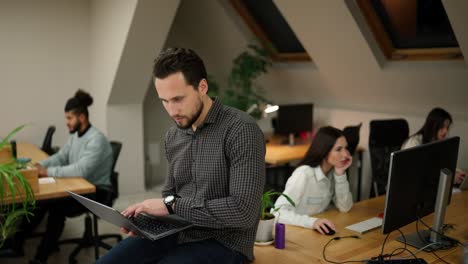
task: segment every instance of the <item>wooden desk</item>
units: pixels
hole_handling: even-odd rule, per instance
[[[36,163],[45,159],[48,158],[48,155],[36,146],[32,144],[28,143],[18,143],[17,148],[18,157],[32,158],[31,159],[33,164],[37,164]]]
[[[309,144],[303,144],[291,146],[287,145],[274,144],[268,143],[266,146],[266,150],[265,161],[270,164],[274,165],[285,164],[293,161],[297,161],[302,159],[305,155],[309,147]]]
[[[322,256],[323,247],[333,236],[322,236],[315,231],[299,227],[286,225],[286,248],[282,250],[275,249],[274,246],[255,246],[255,250],[256,263],[326,263]],[[381,229],[377,229],[362,235],[360,239],[347,238],[331,242],[326,251],[327,258],[334,261],[360,260],[379,255],[385,235],[381,234]],[[331,219],[336,225],[338,230],[335,236],[345,236],[358,234],[343,227],[373,217],[384,210],[384,196],[356,203],[349,213],[341,213],[334,209],[318,215],[316,217]],[[468,211],[465,207],[468,203],[468,191],[460,193],[453,193],[451,205],[447,208],[446,223],[455,224],[455,229],[447,231],[447,235],[463,242],[468,240]],[[459,246],[453,249],[437,251],[438,255],[450,263],[461,263],[462,250]],[[394,239],[400,235],[398,232],[393,232],[387,241],[384,253],[391,253],[394,249],[403,247],[403,244]],[[429,263],[441,263],[432,253],[420,252],[416,256],[424,259]],[[415,232],[415,224],[413,223],[401,229],[405,234]],[[432,224],[433,214],[422,219],[428,224]],[[408,246],[413,253],[416,249]],[[420,229],[424,229],[420,224]],[[402,254],[407,255],[407,252]]]
[[[96,192],[95,186],[83,178],[81,177],[69,177],[65,178],[55,178],[56,183],[46,184],[39,184],[39,191],[34,194],[36,200],[43,200],[59,198],[66,197],[70,195],[65,191],[72,191],[79,194],[87,194]],[[24,157],[31,158],[33,163],[46,159],[48,155],[33,145],[28,143],[21,143],[17,145],[18,153],[18,157]],[[12,201],[5,198],[5,202]]]
[[[287,163],[300,160],[304,157],[310,145],[311,141],[305,141],[298,139],[296,140],[297,144],[292,146],[287,144],[281,144],[286,138],[281,137],[277,136],[270,136],[266,145],[266,149],[265,162],[274,165],[288,164]]]

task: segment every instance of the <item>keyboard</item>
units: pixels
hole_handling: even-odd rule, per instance
[[[377,217],[373,217],[364,221],[359,222],[355,224],[351,225],[345,227],[346,229],[354,231],[359,233],[362,234],[377,228],[381,226],[382,224],[382,218]]]
[[[133,217],[129,220],[133,222],[136,226],[145,231],[151,234],[155,235],[163,233],[177,228],[177,226],[168,223],[164,223],[143,214],[139,214],[137,217]]]
[[[411,258],[413,259],[400,259],[382,260],[383,261],[377,260],[373,260],[367,261],[367,264],[427,264],[427,263],[424,259],[420,258],[414,259],[416,258]]]

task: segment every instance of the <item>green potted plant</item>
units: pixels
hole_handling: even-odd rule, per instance
[[[212,76],[209,76],[208,81],[210,89],[209,95],[214,96],[218,95],[223,104],[248,112],[255,118],[259,119],[261,117],[262,113],[259,107],[253,107],[254,105],[258,106],[262,104],[266,104],[267,100],[263,96],[264,92],[262,88],[256,83],[256,79],[263,74],[267,73],[269,68],[272,64],[271,60],[268,55],[267,51],[255,45],[248,45],[248,49],[237,56],[233,61],[232,69],[228,78],[228,85],[227,89],[221,91],[221,90]]]
[[[269,190],[262,195],[261,200],[261,215],[257,231],[256,238],[256,242],[263,243],[273,241],[273,228],[275,221],[275,215],[272,213],[279,211],[280,207],[275,207],[272,197],[277,197],[281,196],[285,197],[288,202],[295,207],[294,201],[287,195],[283,193],[272,191],[274,190]]]
[[[5,240],[16,232],[19,221],[23,217],[28,217],[32,215],[31,213],[35,206],[35,202],[34,193],[30,185],[20,170],[21,164],[16,159],[11,156],[11,149],[9,141],[15,134],[21,130],[24,126],[20,126],[15,129],[6,137],[0,142],[0,151],[1,155],[0,164],[0,248],[2,247]],[[21,199],[21,203],[16,202],[19,197]],[[9,201],[5,201],[7,197]]]

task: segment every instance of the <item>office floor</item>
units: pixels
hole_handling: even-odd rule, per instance
[[[141,201],[145,199],[161,197],[161,190],[162,186],[158,186],[143,193],[130,195],[121,195],[115,202],[114,206],[117,210],[121,211],[130,205]],[[3,264],[27,264],[31,258],[35,255],[37,246],[38,246],[40,238],[32,238],[27,240],[24,249],[25,253],[25,257],[21,258],[0,258],[0,262]],[[61,239],[70,238],[76,238],[82,235],[84,228],[84,215],[74,218],[68,218]],[[55,253],[49,257],[48,263],[51,264],[68,263],[68,257],[76,245],[64,245],[60,247],[60,251]],[[94,263],[94,248],[89,248],[81,251],[77,258],[78,263],[85,264],[90,263]],[[104,221],[99,221],[99,234],[116,233],[120,233],[118,228]],[[115,239],[109,239],[107,242],[112,245],[116,243]],[[102,248],[100,252],[101,256],[108,251]],[[39,228],[39,230],[44,230],[44,221]]]

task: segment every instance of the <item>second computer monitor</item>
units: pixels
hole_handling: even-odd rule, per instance
[[[275,132],[278,134],[297,134],[301,132],[307,132],[312,131],[313,125],[313,104],[293,104],[289,105],[280,105],[277,114],[276,127]]]
[[[445,209],[451,197],[451,190],[457,162],[460,138],[458,136],[447,139],[399,151],[393,152],[391,156],[389,175],[383,225],[382,230],[384,234],[400,228],[427,215],[436,211],[434,218],[434,225],[442,225]],[[415,240],[416,247],[420,248],[431,243],[430,235],[437,235],[425,230],[424,234],[421,232],[406,237],[409,245]],[[447,178],[446,182],[440,179]],[[420,241],[422,236],[424,241]]]

